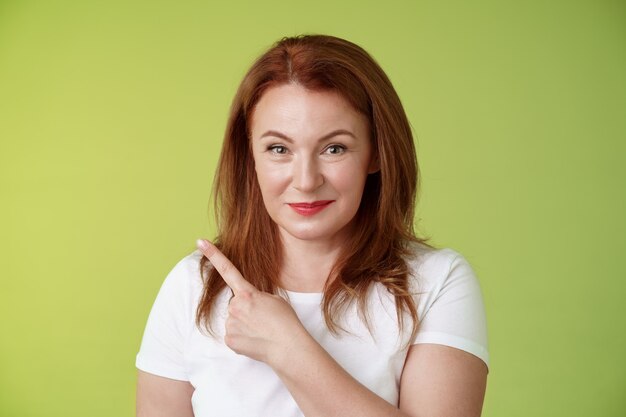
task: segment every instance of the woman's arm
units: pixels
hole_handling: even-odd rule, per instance
[[[301,351],[294,350],[272,366],[287,387],[306,417],[341,416],[379,417],[383,416],[438,417],[448,416],[461,417],[480,417],[486,386],[487,368],[483,361],[473,355],[458,349],[436,344],[418,344],[411,347],[404,367],[400,387],[400,404],[398,409],[363,386],[338,365],[322,347],[311,338]]]
[[[191,399],[194,389],[192,385],[186,381],[181,381],[162,377],[138,370],[137,390],[136,399],[136,417],[193,417],[194,415],[192,408]]]
[[[290,305],[280,297],[259,291],[246,281],[232,264],[218,249],[211,245],[201,249],[233,291],[226,327],[225,343],[236,352],[266,363],[274,370],[284,383],[306,417],[352,416],[367,417],[397,416],[402,417],[474,417],[480,415],[485,390],[487,369],[481,359],[456,348],[432,344],[420,344],[411,346],[404,366],[400,387],[400,403],[399,408],[389,403],[365,387],[344,370],[303,327]]]
[[[488,370],[486,365],[480,358],[462,350],[442,345],[424,343],[411,346],[403,370],[400,389],[400,408],[411,416],[450,416],[477,417],[481,415],[486,386]]]

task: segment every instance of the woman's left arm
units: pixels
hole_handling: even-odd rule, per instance
[[[459,349],[443,345],[423,343],[411,345],[403,370],[400,388],[400,410],[411,416],[444,416],[477,417],[481,414],[486,388],[488,370],[487,366],[483,360],[474,355]]]
[[[483,361],[475,356],[458,349],[436,344],[417,344],[410,347],[401,378],[399,408],[389,403],[361,384],[342,368],[304,328],[289,304],[280,297],[259,291],[244,279],[228,259],[211,244],[202,250],[235,294],[229,305],[229,314],[226,324],[225,343],[236,352],[266,363],[272,368],[281,379],[306,417],[352,416],[367,417],[441,417],[445,416],[464,417],[480,416],[486,385],[487,368]]]
[[[462,417],[480,417],[486,386],[487,368],[484,362],[476,356],[455,348],[433,344],[417,344],[410,347],[403,371],[400,387],[400,403],[398,409],[363,386],[337,364],[324,349],[311,338],[308,348],[293,353],[284,357],[281,364],[274,368],[289,390],[306,417],[343,416],[378,417],[382,416],[439,417],[447,416]]]

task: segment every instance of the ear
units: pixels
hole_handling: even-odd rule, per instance
[[[370,161],[370,163],[368,167],[368,174],[372,174],[377,172],[380,171],[380,165],[378,155],[378,153],[375,153],[372,157]]]

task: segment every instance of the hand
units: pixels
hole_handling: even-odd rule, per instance
[[[260,291],[246,280],[225,255],[220,252],[213,244],[205,240],[198,240],[198,247],[210,261],[213,266],[232,290],[234,295],[229,304],[224,339],[225,344],[235,352],[266,363],[274,368],[280,365],[292,353],[297,353],[300,348],[300,344],[311,338],[294,311],[287,301],[278,296]]]

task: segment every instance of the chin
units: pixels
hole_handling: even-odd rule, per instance
[[[285,228],[281,227],[283,232],[294,238],[301,240],[312,241],[317,240],[324,239],[329,237],[329,235],[319,230],[315,230],[298,228]]]
[[[310,241],[331,239],[339,234],[344,228],[339,225],[324,225],[327,227],[322,227],[318,224],[308,224],[292,225],[289,224],[285,225],[279,225],[279,227],[283,233],[287,234],[292,237],[301,240]]]

